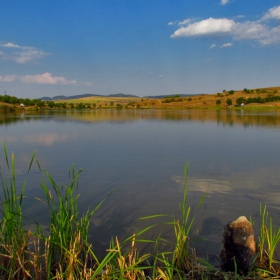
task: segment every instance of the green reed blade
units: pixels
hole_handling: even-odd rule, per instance
[[[154,214],[156,215],[151,215],[138,218],[138,220],[143,220],[155,218],[164,217],[170,217],[170,215],[164,214]]]
[[[7,143],[3,142],[4,156],[5,154],[6,163],[9,170],[9,163],[7,149],[6,144]]]
[[[33,163],[34,159],[36,155],[36,150],[34,150],[34,151],[31,158],[29,165],[28,172],[26,173],[29,173]]]
[[[41,167],[39,162],[36,158],[36,162],[39,169],[41,172]]]

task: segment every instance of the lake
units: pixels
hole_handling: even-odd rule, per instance
[[[260,222],[259,207],[260,203],[267,203],[269,212],[276,226],[280,224],[279,212],[280,190],[280,111],[214,110],[108,110],[99,109],[79,111],[65,111],[0,115],[0,141],[6,143],[9,154],[15,153],[17,181],[20,187],[25,177],[33,151],[37,150],[36,156],[42,168],[47,170],[57,183],[68,184],[68,170],[74,163],[76,169],[83,168],[79,181],[80,205],[81,212],[85,212],[89,206],[94,207],[113,190],[115,190],[106,200],[91,220],[90,238],[96,251],[102,255],[108,246],[111,236],[117,236],[122,240],[157,220],[143,221],[137,219],[143,216],[157,214],[168,214],[180,217],[179,205],[183,194],[185,164],[189,162],[188,183],[189,188],[188,203],[194,211],[206,191],[206,199],[196,214],[193,235],[203,239],[192,246],[206,249],[209,253],[218,254],[220,249],[220,237],[225,224],[243,215],[254,220],[256,230]],[[28,177],[24,207],[25,213],[31,220],[26,220],[27,226],[33,219],[47,227],[48,213],[46,206],[34,198],[43,197],[40,185],[43,175],[34,164]],[[160,233],[168,238],[172,231],[169,226],[160,225],[146,235],[154,238]],[[0,149],[0,163],[3,174],[7,172],[3,149]]]

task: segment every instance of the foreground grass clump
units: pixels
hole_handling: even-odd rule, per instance
[[[183,199],[180,205],[181,217],[179,218],[164,214],[153,215],[141,218],[152,220],[162,216],[168,219],[165,223],[173,228],[175,242],[169,242],[160,236],[153,240],[142,238],[143,234],[155,227],[156,222],[121,242],[116,237],[111,240],[105,258],[99,259],[94,252],[88,239],[90,220],[104,201],[100,202],[93,210],[89,210],[83,214],[79,213],[78,204],[79,197],[77,193],[79,176],[82,170],[77,171],[73,168],[69,172],[70,184],[66,186],[57,184],[46,170],[42,169],[35,157],[36,153],[32,155],[27,171],[27,175],[35,163],[43,175],[41,186],[43,198],[35,198],[49,208],[49,229],[44,231],[37,222],[34,222],[35,232],[23,228],[23,206],[27,181],[18,189],[16,182],[14,154],[10,160],[4,143],[4,151],[6,164],[10,173],[7,180],[0,174],[3,193],[0,206],[1,213],[0,236],[0,279],[131,279],[155,279],[159,280],[176,279],[251,279],[266,278],[271,279],[279,276],[278,264],[274,257],[276,247],[280,239],[280,231],[273,229],[272,222],[265,207],[261,209],[262,219],[258,256],[256,258],[256,262],[247,276],[241,276],[234,272],[223,272],[213,266],[205,259],[198,258],[194,249],[190,248],[189,244],[195,218],[195,214],[187,203],[188,186],[187,185],[187,177],[188,165],[185,169],[185,182]],[[137,245],[144,242],[151,245],[149,253],[142,253],[137,250]],[[166,242],[174,249],[168,251],[164,250]],[[204,200],[205,194],[198,205],[196,211],[200,207]]]

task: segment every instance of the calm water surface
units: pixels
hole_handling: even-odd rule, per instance
[[[117,235],[121,240],[155,221],[142,221],[136,220],[142,216],[156,214],[167,214],[179,216],[179,204],[182,200],[184,176],[184,165],[190,163],[188,177],[189,191],[188,204],[195,208],[203,193],[208,192],[205,201],[196,215],[195,230],[204,241],[193,244],[199,248],[206,248],[211,253],[218,254],[220,246],[220,237],[223,225],[243,215],[253,218],[259,225],[259,204],[267,202],[270,213],[276,225],[280,224],[279,212],[280,192],[280,113],[271,111],[189,110],[176,111],[160,110],[91,110],[87,111],[70,111],[51,113],[12,115],[0,115],[0,134],[1,142],[6,142],[9,153],[15,152],[17,177],[19,184],[24,180],[32,153],[36,148],[38,161],[53,177],[55,181],[64,184],[68,183],[68,170],[74,162],[76,169],[83,168],[79,183],[81,213],[90,206],[95,207],[110,191],[115,190],[106,200],[91,221],[91,237],[95,250],[101,254],[108,246],[110,238]],[[47,226],[48,214],[47,207],[33,198],[43,196],[39,184],[42,180],[42,174],[35,165],[28,176],[25,204],[26,215]],[[160,226],[149,235],[154,237],[161,232],[168,237],[171,233],[170,229]],[[4,149],[0,149],[0,164],[5,174]]]

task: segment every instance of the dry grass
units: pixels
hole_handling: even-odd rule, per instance
[[[123,104],[124,103],[126,104],[130,102],[137,102],[141,101],[141,98],[137,97],[116,97],[98,96],[92,96],[94,97],[89,97],[76,99],[64,100],[57,100],[57,102],[63,102],[76,104],[79,103],[91,103],[89,104],[96,103],[109,103],[111,102]]]
[[[260,97],[264,98],[270,94],[280,95],[280,87],[270,87],[268,88],[252,89],[254,92],[247,93],[243,90],[236,90],[231,96],[228,91],[224,92],[220,91],[220,96],[217,95],[217,93],[211,94],[203,94],[195,95],[188,97],[182,97],[180,102],[176,102],[164,103],[165,98],[158,99],[146,98],[135,98],[129,97],[125,98],[109,97],[103,96],[105,97],[92,97],[62,101],[61,102],[71,103],[75,104],[80,103],[96,103],[97,106],[102,105],[103,108],[106,102],[109,107],[110,102],[114,102],[114,106],[118,103],[124,106],[132,103],[135,107],[139,104],[141,108],[178,109],[191,108],[199,108],[226,107],[226,101],[228,98],[232,99],[233,105],[236,104],[236,99],[242,97]],[[256,103],[247,106],[274,106],[280,102],[269,102],[271,103],[260,104]],[[218,99],[221,100],[221,105],[217,106],[216,102]],[[278,93],[274,92],[278,90]]]
[[[103,108],[115,108],[117,104],[131,108],[137,108],[137,105],[144,109],[156,108],[161,109],[175,109],[198,108],[222,108],[226,107],[226,101],[228,98],[232,99],[232,105],[236,104],[236,99],[242,97],[248,98],[251,97],[259,97],[263,98],[269,95],[280,95],[280,86],[276,87],[271,87],[255,89],[251,89],[247,92],[243,90],[235,90],[234,94],[230,95],[229,91],[224,92],[222,91],[218,93],[193,95],[188,97],[181,97],[180,101],[167,103],[163,102],[166,98],[157,99],[141,97],[119,97],[97,96],[76,99],[62,100],[56,100],[55,103],[62,103],[73,104],[75,105],[80,103],[93,105],[94,103],[97,108],[101,106]],[[246,106],[247,107],[273,107],[280,106],[280,102],[270,102],[263,104],[253,103]],[[0,102],[0,107],[5,106],[17,108],[21,108],[17,105]],[[222,102],[219,106],[215,103],[218,99]],[[24,108],[27,110],[33,108],[32,106]],[[70,108],[70,105],[66,106]]]

